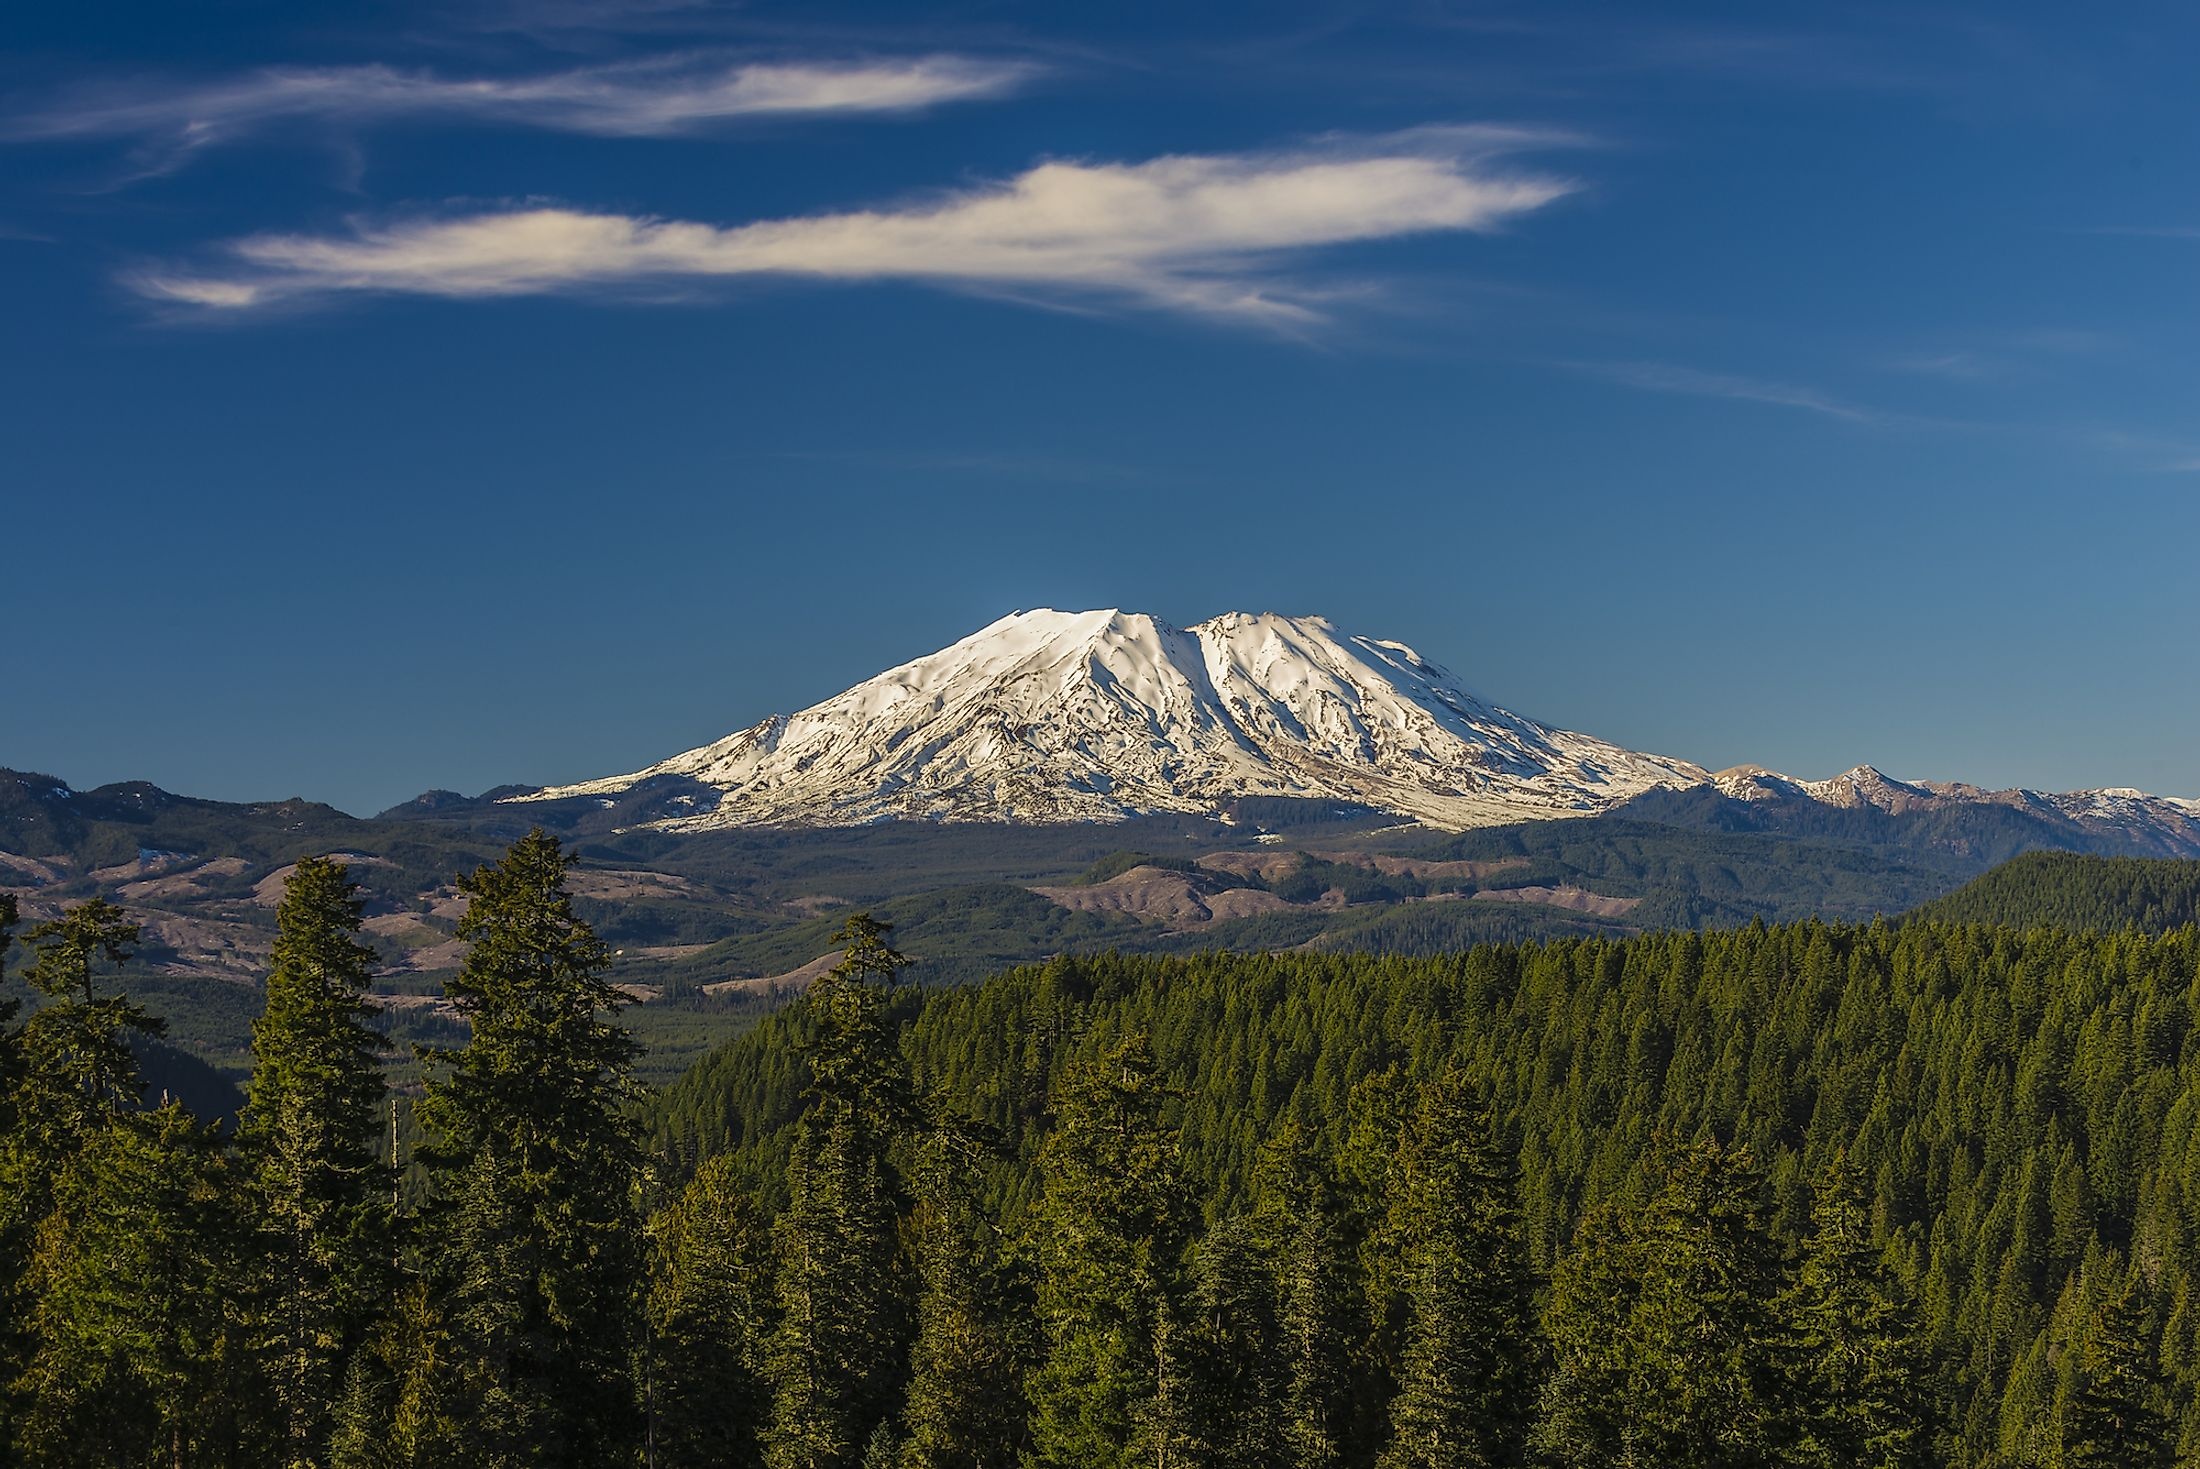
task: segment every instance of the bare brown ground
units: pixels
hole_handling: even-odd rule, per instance
[[[1604,896],[1573,886],[1532,886],[1512,889],[1486,890],[1472,895],[1477,900],[1539,904],[1606,918],[1621,918],[1640,904],[1641,899]]]
[[[567,873],[567,888],[573,895],[603,900],[648,898],[708,896],[705,892],[686,878],[642,870],[597,870],[575,869]]]
[[[839,964],[845,955],[843,950],[822,955],[802,966],[778,975],[722,981],[703,986],[704,994],[712,996],[747,995],[773,995],[798,992]]]
[[[1224,917],[1241,917],[1291,906],[1273,894],[1251,889],[1231,889],[1213,893],[1203,892],[1199,882],[1182,871],[1139,865],[1103,883],[1084,886],[1036,887],[1031,891],[1073,911],[1114,912],[1176,930],[1194,929]]]
[[[0,851],[0,871],[31,887],[46,886],[66,879],[68,871],[64,858],[41,859]],[[0,885],[0,888],[12,889],[18,885],[14,880]]]
[[[254,900],[263,906],[274,907],[280,903],[284,886],[295,869],[295,864],[287,864],[271,872],[254,886]],[[385,858],[352,854],[326,854],[348,866],[385,866],[394,865]]]
[[[195,896],[205,891],[209,879],[236,876],[249,870],[252,864],[242,858],[225,857],[214,859],[182,871],[123,884],[116,891],[123,900],[141,902]]]

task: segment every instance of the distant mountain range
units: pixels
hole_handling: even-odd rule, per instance
[[[1319,619],[1231,614],[1183,631],[1135,613],[1021,613],[816,706],[627,776],[555,788],[429,793],[368,819],[302,800],[231,804],[179,796],[138,781],[80,791],[54,776],[0,769],[0,881],[36,923],[95,893],[121,903],[145,929],[128,986],[171,1021],[177,1048],[239,1072],[285,874],[302,855],[338,854],[361,884],[385,1021],[401,1041],[447,1040],[453,1022],[439,989],[463,955],[459,877],[538,823],[569,843],[575,906],[617,953],[616,979],[649,1002],[628,1013],[661,1079],[829,962],[836,927],[855,908],[890,920],[922,983],[955,982],[1063,952],[1324,951],[1447,952],[1481,941],[1902,913],[2017,855],[2042,849],[2127,857],[2200,857],[2200,807],[2120,789],[2058,795],[1894,780],[1867,766],[1818,782],[1749,767],[1717,772],[1538,723],[1480,699],[1404,644],[1347,636]]]
[[[1240,802],[1269,798],[1338,803],[1455,831],[1534,820],[1605,814],[1648,796],[1697,791],[1762,809],[1801,804],[1900,815],[1986,804],[2030,816],[2065,845],[2200,856],[2200,803],[2117,789],[2058,794],[1896,781],[1867,765],[1818,782],[1747,765],[1720,772],[1548,726],[1485,701],[1404,643],[1343,634],[1322,618],[1229,613],[1181,630],[1145,613],[1041,610],[1012,614],[942,650],[889,670],[809,709],[763,722],[628,775],[502,796],[516,804],[591,798],[609,805],[649,798],[635,824],[686,832],[753,826],[852,826],[890,820],[1035,823],[1111,821],[1168,813],[1229,817]]]

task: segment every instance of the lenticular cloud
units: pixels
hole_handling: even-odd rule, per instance
[[[222,246],[211,269],[146,271],[131,283],[149,297],[228,312],[341,292],[467,297],[554,293],[759,277],[849,281],[904,280],[951,286],[1122,300],[1206,315],[1287,321],[1313,318],[1320,291],[1289,273],[1291,261],[1314,249],[1432,232],[1489,230],[1572,191],[1566,180],[1499,166],[1501,155],[1561,140],[1518,130],[1439,129],[1275,153],[1163,157],[1135,164],[1048,161],[1012,178],[900,208],[827,213],[731,225],[553,208],[531,208],[357,225],[341,235],[254,235]]]

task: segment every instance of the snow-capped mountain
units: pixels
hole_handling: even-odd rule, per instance
[[[1642,753],[1536,722],[1483,701],[1405,644],[1343,634],[1321,618],[1229,613],[1182,630],[1142,613],[1040,610],[1012,614],[944,649],[883,673],[811,708],[760,723],[632,774],[506,797],[517,802],[593,796],[609,807],[640,786],[670,791],[647,806],[652,826],[692,830],[758,825],[858,825],[893,819],[963,822],[1113,821],[1154,813],[1221,813],[1241,797],[1282,796],[1366,806],[1448,830],[1607,812],[1653,792],[1706,794],[1758,808],[1869,810],[1898,816],[1985,805],[2012,808],[2045,824],[2047,839],[2168,855],[2200,856],[2200,803],[2117,789],[2059,794],[1897,781],[1866,765],[1825,781],[1802,780],[1750,765],[1711,774],[1684,760]]]
[[[1548,727],[1484,702],[1404,644],[1343,635],[1322,619],[1230,613],[1182,630],[1143,613],[1024,611],[792,716],[778,716],[634,774],[545,790],[525,799],[616,795],[657,777],[685,777],[721,795],[659,825],[693,829],[755,824],[846,825],[896,818],[948,821],[1108,821],[1161,812],[1215,812],[1239,797],[1280,796],[1357,803],[1451,829],[1605,811],[1651,788],[1699,785],[1709,777],[1699,767]]]
[[[1861,765],[1828,780],[1800,780],[1755,766],[1742,766],[1718,772],[1711,782],[1726,797],[1749,804],[1809,802],[1844,810],[1876,810],[1893,816],[1987,806],[2006,808],[2034,818],[2052,828],[2065,828],[2087,837],[2110,840],[2115,850],[2172,857],[2200,857],[2200,801],[2159,796],[2124,787],[2053,793],[2019,789],[1993,790],[1957,782],[1895,780],[1870,765]]]

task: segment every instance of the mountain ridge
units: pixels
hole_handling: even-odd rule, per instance
[[[1047,823],[1121,820],[1169,812],[1230,819],[1235,802],[1272,798],[1338,802],[1455,832],[1532,820],[1602,815],[1667,793],[1710,792],[1743,806],[1899,814],[2003,807],[2086,840],[2114,838],[2160,856],[2200,856],[2200,802],[2111,787],[2063,793],[1896,779],[1865,763],[1826,780],[1801,779],[1751,764],[1718,771],[1544,724],[1476,696],[1443,667],[1398,641],[1343,634],[1324,618],[1229,612],[1180,630],[1153,616],[1111,608],[1077,613],[1044,608],[1010,614],[947,647],[897,666],[794,714],[780,714],[632,773],[499,796],[508,805],[587,798],[632,809],[631,825],[682,833],[749,827],[859,826],[884,821]]]
[[[1480,699],[1404,643],[1339,634],[1324,618],[1228,613],[1181,630],[1140,612],[1038,610],[1011,614],[942,650],[900,665],[795,715],[779,715],[629,775],[548,788],[514,802],[620,795],[649,780],[684,776],[720,793],[714,804],[652,823],[673,831],[740,825],[859,825],[879,820],[1110,821],[1165,812],[1211,814],[1244,797],[1286,797],[1358,804],[1449,829],[1604,811],[1659,785],[1694,785],[1706,777],[1699,767],[1542,724]]]

